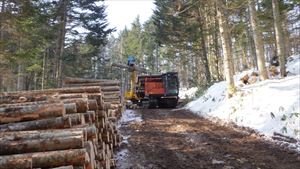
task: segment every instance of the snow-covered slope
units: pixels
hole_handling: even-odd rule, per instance
[[[281,79],[276,79],[261,81],[251,85],[246,85],[238,88],[238,92],[233,97],[229,99],[226,98],[226,82],[221,82],[217,83],[210,87],[204,95],[196,100],[189,103],[186,107],[192,111],[204,117],[216,117],[228,122],[233,122],[241,126],[249,127],[254,129],[270,138],[275,132],[283,134],[300,140],[300,55],[294,55],[289,58],[287,63],[288,77]],[[238,80],[241,75],[237,75],[234,79]]]

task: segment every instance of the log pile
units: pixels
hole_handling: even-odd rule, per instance
[[[98,79],[91,79],[71,78],[65,78],[64,81],[64,87],[85,87],[87,86],[91,87],[96,86],[100,86],[103,101],[105,106],[109,105],[108,110],[109,117],[115,117],[120,118],[125,109],[124,105],[124,100],[120,93],[120,82],[116,80]]]
[[[117,82],[107,80],[99,85],[98,81],[94,82],[98,84],[87,85],[90,83],[70,83],[70,87],[57,89],[39,90],[18,92],[0,93],[0,169],[16,169],[20,168],[24,169],[39,168],[56,168],[69,169],[73,168],[88,169],[106,169],[115,167],[115,161],[113,157],[113,149],[120,144],[121,138],[118,132],[116,123],[119,117],[122,115],[123,107]]]

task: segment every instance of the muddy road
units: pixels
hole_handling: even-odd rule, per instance
[[[145,110],[127,110],[124,115],[120,123],[120,129],[124,139],[122,144],[117,153],[117,168],[122,169],[149,169],[167,168],[170,169],[200,169],[204,168],[211,169],[300,169],[300,155],[294,152],[279,147],[270,142],[266,142],[254,133],[234,127],[224,127],[200,117],[186,110],[155,109]]]

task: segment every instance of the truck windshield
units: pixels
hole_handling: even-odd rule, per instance
[[[172,94],[170,93],[174,94],[178,93],[178,81],[177,76],[168,76],[167,80],[168,84],[167,82],[167,87],[168,93]]]

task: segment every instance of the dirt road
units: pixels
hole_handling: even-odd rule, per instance
[[[264,141],[255,134],[245,130],[241,130],[237,128],[220,126],[185,110],[152,109],[150,110],[127,110],[121,122],[120,127],[121,132],[124,136],[124,140],[117,154],[117,165],[119,169],[125,169],[129,168],[138,169],[146,168],[153,169],[161,168],[176,169],[202,169],[200,168],[214,169],[300,169],[300,155],[296,153],[285,150],[271,143]]]

